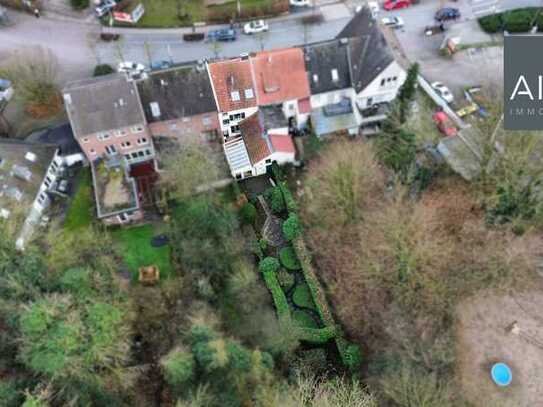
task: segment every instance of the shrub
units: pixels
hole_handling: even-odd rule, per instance
[[[264,258],[264,253],[260,243],[261,243],[262,239],[260,240],[253,240],[251,243],[251,250],[260,260]]]
[[[254,224],[256,218],[257,212],[255,207],[252,203],[248,202],[244,204],[240,211],[241,221],[245,224],[251,225]]]
[[[314,309],[314,303],[312,299],[311,293],[307,284],[299,284],[294,288],[293,299],[294,302],[297,306]]]
[[[17,389],[14,381],[1,380],[0,383],[0,405],[9,407],[10,406],[20,405],[22,396]]]
[[[319,326],[312,316],[311,314],[304,310],[295,310],[292,314],[293,320],[296,321],[296,322],[299,327],[312,328],[319,328]]]
[[[204,40],[205,36],[205,34],[203,33],[185,33],[187,34],[183,34],[183,40],[189,42],[196,41],[200,41]]]
[[[85,8],[89,7],[89,0],[69,0],[71,1],[71,5],[74,9],[79,10],[85,9]]]
[[[343,364],[351,370],[353,370],[360,366],[362,358],[359,346],[355,344],[350,343],[343,338],[337,338],[336,342],[339,353],[342,360]]]
[[[295,213],[291,213],[286,221],[283,223],[282,230],[285,237],[288,241],[292,241],[301,235],[301,226],[299,218]]]
[[[279,257],[281,263],[286,269],[294,271],[300,269],[300,264],[294,250],[290,245],[280,250]]]
[[[287,291],[294,285],[295,281],[295,280],[294,276],[290,273],[289,273],[284,270],[282,270],[277,273],[277,278],[280,285],[283,289],[283,290]]]
[[[106,75],[114,73],[116,71],[108,64],[100,64],[95,67],[93,75],[94,77]]]
[[[260,261],[259,265],[259,269],[263,274],[268,273],[274,273],[278,271],[280,267],[280,264],[278,260],[274,257],[267,257]]]
[[[299,328],[299,339],[310,343],[317,344],[323,344],[336,337],[337,333],[337,330],[335,326],[329,326],[329,327],[314,329],[316,328]]]
[[[276,311],[280,319],[290,318],[290,312],[288,302],[283,290],[279,284],[275,272],[264,272],[263,275],[266,285],[271,292],[275,307],[276,307]]]
[[[161,361],[161,365],[164,372],[164,376],[167,382],[172,386],[178,386],[186,382],[193,376],[195,364],[193,355],[189,352],[182,349],[174,349],[165,356]]]
[[[265,194],[271,208],[274,213],[279,214],[283,212],[286,208],[285,203],[281,189],[277,186],[267,189]]]
[[[503,23],[501,14],[494,14],[484,17],[483,17],[478,20],[479,24],[484,31],[488,33],[496,33],[502,29],[502,25]]]
[[[513,33],[526,32],[530,31],[535,15],[537,9],[520,9],[518,10],[513,10],[502,15],[504,22],[505,29],[509,32]]]

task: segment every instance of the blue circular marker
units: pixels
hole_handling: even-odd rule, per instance
[[[497,363],[492,366],[491,373],[492,378],[495,383],[499,386],[507,386],[511,383],[512,379],[512,373],[510,368],[504,363]]]

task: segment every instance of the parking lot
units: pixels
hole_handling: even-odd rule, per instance
[[[451,1],[421,0],[420,3],[407,8],[388,12],[381,10],[380,17],[398,16],[404,20],[404,28],[394,30],[394,34],[405,56],[412,62],[416,61],[420,64],[421,72],[430,82],[437,81],[442,81],[450,88],[457,98],[461,96],[464,88],[476,85],[501,85],[503,81],[503,48],[499,46],[489,46],[492,41],[500,39],[493,38],[481,30],[472,12],[470,3],[466,0]],[[442,7],[451,7],[458,8],[461,13],[461,18],[455,21],[445,22],[445,32],[428,36],[424,33],[425,27],[436,24],[434,18],[435,12]],[[458,52],[450,58],[439,55],[439,49],[447,36],[459,36],[463,45],[471,44],[469,48]]]

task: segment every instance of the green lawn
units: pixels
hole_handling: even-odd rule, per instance
[[[303,310],[295,310],[292,312],[292,316],[297,325],[304,328],[319,328],[319,326],[311,316],[309,313]]]
[[[237,13],[237,2],[233,1],[219,6],[206,7],[203,0],[141,0],[145,9],[145,13],[138,23],[137,27],[169,27],[190,26],[194,22],[204,22],[210,19],[216,19],[222,16],[225,23]],[[241,0],[241,5],[242,13],[249,12],[257,12],[257,10],[269,9],[273,0]],[[179,18],[179,15],[183,16],[188,14],[188,17]],[[178,4],[183,4],[180,10]]]
[[[293,295],[293,300],[295,304],[301,307],[305,307],[315,309],[315,306],[308,285],[305,283],[301,284],[297,284],[294,290]]]
[[[152,225],[145,225],[129,228],[124,228],[113,231],[110,234],[116,246],[117,251],[136,280],[139,267],[143,266],[156,265],[160,271],[160,279],[166,278],[173,273],[173,269],[170,260],[170,246],[166,245],[158,248],[152,247],[150,242],[152,237],[161,233]]]
[[[77,185],[77,189],[68,210],[64,225],[65,230],[72,231],[87,227],[91,224],[94,216],[94,200],[92,186],[92,176],[89,168],[85,168],[78,174]]]

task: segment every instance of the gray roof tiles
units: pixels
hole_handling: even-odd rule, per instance
[[[113,74],[105,76],[70,83],[63,90],[65,103],[75,136],[77,138],[96,133],[108,131],[145,123],[143,112],[134,82],[128,80],[124,75]]]

